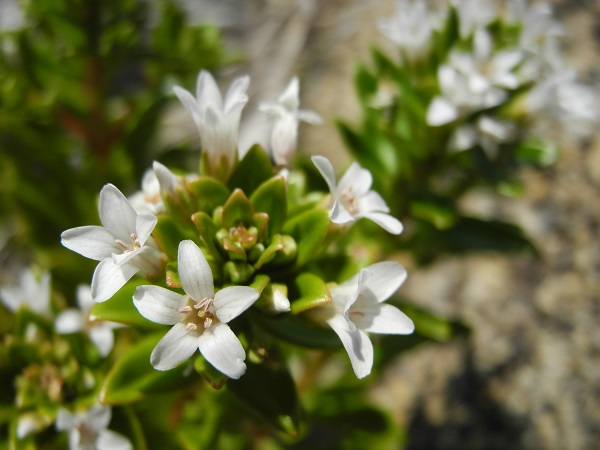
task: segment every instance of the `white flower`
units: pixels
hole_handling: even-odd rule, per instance
[[[209,72],[201,71],[197,80],[196,97],[186,90],[178,86],[174,86],[174,92],[191,115],[199,131],[203,150],[203,158],[211,175],[225,176],[229,175],[237,159],[237,142],[242,109],[248,101],[246,92],[249,82],[249,77],[245,76],[235,80],[230,87],[224,101],[214,79]]]
[[[152,169],[146,170],[142,179],[142,190],[129,197],[128,200],[138,214],[150,213],[155,215],[166,211],[162,196],[163,193],[175,195],[177,189],[183,188],[183,183],[181,179],[170,171],[166,166],[154,160]]]
[[[312,124],[318,124],[322,123],[321,117],[316,113],[309,110],[299,109],[299,82],[296,76],[290,82],[285,90],[279,97],[277,102],[264,102],[259,107],[260,111],[270,114],[274,119],[270,142],[272,155],[276,164],[284,166],[288,165],[296,149],[297,143],[298,125],[300,121]]]
[[[396,14],[392,17],[380,20],[379,24],[379,30],[399,46],[404,52],[409,61],[414,61],[425,56],[428,51],[431,38],[435,23],[424,0],[397,0],[396,5]]]
[[[428,108],[426,119],[429,126],[438,126],[446,124],[472,112],[497,106],[506,100],[507,96],[505,89],[516,89],[520,84],[520,79],[513,71],[523,58],[522,52],[518,50],[507,50],[494,53],[491,38],[488,32],[480,29],[475,32],[473,39],[473,54],[460,51],[451,52],[448,63],[439,67],[438,72],[438,80],[442,95],[434,98]]]
[[[227,324],[251,306],[260,297],[257,290],[244,286],[233,286],[222,289],[215,294],[212,271],[200,248],[192,240],[184,240],[179,244],[178,255],[178,270],[183,289],[187,295],[181,295],[161,287],[153,286],[139,286],[134,293],[134,304],[143,316],[154,322],[173,326],[157,345],[151,355],[151,365],[158,370],[168,370],[177,366],[192,356],[198,348],[205,359],[217,369],[229,377],[237,379],[245,373],[246,367],[244,361],[246,357],[244,349],[239,340]]]
[[[399,288],[406,278],[406,271],[401,265],[395,262],[380,262],[361,270],[358,274],[341,284],[330,289],[332,299],[331,303],[314,310],[320,320],[324,320],[338,335],[350,358],[353,369],[358,378],[363,378],[370,374],[373,362],[373,347],[367,333],[390,334],[411,334],[414,330],[414,325],[411,319],[394,306],[383,303]]]
[[[4,304],[10,311],[15,312],[21,307],[24,306],[39,314],[46,315],[50,315],[50,272],[44,272],[38,280],[29,268],[25,268],[20,271],[18,284],[14,286],[8,286],[0,287],[0,296]]]
[[[331,194],[330,203],[332,207],[330,214],[331,221],[337,224],[347,224],[364,217],[373,221],[392,234],[400,234],[403,229],[402,224],[395,218],[388,214],[389,208],[383,199],[377,192],[370,190],[372,183],[372,174],[355,162],[351,166],[342,177],[337,186],[333,167],[330,161],[322,156],[313,156],[311,159],[327,183]]]
[[[455,6],[458,16],[460,37],[464,38],[468,37],[475,29],[483,27],[490,23],[496,15],[492,4],[490,0],[453,0],[452,2]]]
[[[94,272],[91,288],[93,297],[96,302],[101,302],[109,299],[135,274],[141,271],[148,275],[156,275],[160,270],[160,263],[161,255],[156,249],[146,244],[158,220],[153,214],[137,214],[134,209],[121,192],[113,184],[108,184],[100,191],[99,211],[100,219],[103,226],[83,226],[64,231],[61,236],[61,241],[64,246],[88,258],[100,261]]]
[[[84,285],[80,285],[77,289],[77,298],[79,309],[73,308],[68,309],[60,313],[56,319],[55,326],[57,333],[62,334],[69,334],[84,331],[99,350],[100,354],[105,357],[109,354],[113,347],[114,341],[113,329],[119,325],[106,321],[89,322],[89,314],[92,307],[95,303],[92,297],[90,286]]]
[[[454,132],[451,138],[449,145],[450,150],[457,151],[467,150],[479,145],[490,159],[495,159],[497,156],[499,144],[505,142],[510,139],[514,132],[514,126],[510,123],[486,116],[482,116],[473,124],[465,124],[458,127]]]
[[[68,431],[69,435],[69,450],[131,450],[132,446],[129,440],[123,435],[107,429],[111,418],[111,408],[108,406],[95,406],[85,412],[74,414],[64,409],[59,410],[56,422],[56,427],[58,431]]]

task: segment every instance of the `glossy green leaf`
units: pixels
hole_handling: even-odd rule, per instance
[[[142,316],[134,305],[132,298],[136,288],[139,286],[149,284],[147,280],[137,278],[133,278],[111,298],[104,302],[95,304],[90,311],[89,321],[110,321],[135,326],[147,328],[156,328],[158,325],[148,320]]]
[[[260,293],[267,287],[270,281],[270,277],[264,274],[257,274],[249,285],[251,287],[255,289]]]
[[[194,199],[197,211],[201,211],[211,215],[216,208],[224,204],[230,196],[230,191],[223,183],[212,177],[204,176],[187,184],[187,187]]]
[[[303,273],[296,278],[295,282],[299,290],[301,297],[291,303],[291,310],[293,314],[298,314],[313,308],[324,305],[331,302],[332,298],[326,283],[319,277],[310,273]]]
[[[172,261],[166,264],[166,285],[171,288],[182,288],[182,287],[178,272],[178,262]]]
[[[217,246],[216,235],[219,230],[209,215],[203,212],[199,212],[192,215],[192,220],[199,232],[205,246],[216,261],[222,260],[222,256]]]
[[[249,227],[253,222],[253,209],[251,203],[242,190],[236,188],[223,207],[222,217],[223,225],[227,229],[238,226]]]
[[[150,355],[157,344],[169,328],[164,326],[164,332],[156,333],[147,336],[137,342],[122,355],[116,362],[106,376],[100,392],[100,402],[108,404],[128,404],[139,400],[147,394],[168,391],[174,389],[179,389],[186,384],[196,380],[191,376],[183,376],[187,365],[183,364],[173,369],[166,371],[155,370],[150,363]]]
[[[321,209],[314,209],[302,213],[290,220],[286,222],[283,231],[294,238],[298,247],[297,265],[301,267],[316,257],[324,251],[325,241],[330,221],[328,212]]]
[[[283,177],[278,176],[270,179],[259,186],[250,197],[250,201],[253,207],[255,212],[262,212],[268,214],[269,218],[268,223],[268,237],[280,232],[286,219],[287,209],[287,198],[285,181]]]
[[[251,195],[259,186],[273,176],[273,169],[271,161],[269,157],[262,147],[258,145],[254,145],[247,152],[237,166],[229,180],[228,187],[232,190],[238,188],[243,190],[247,195]]]
[[[274,360],[270,358],[260,365],[246,360],[247,368],[246,372],[239,380],[229,380],[228,389],[268,421],[272,425],[278,429],[292,436],[298,436],[300,424],[300,408],[294,382],[284,361]]]
[[[164,215],[159,215],[157,223],[153,232],[153,235],[159,248],[167,255],[170,260],[177,260],[178,248],[181,241],[188,239],[197,240],[197,236],[193,235],[188,231],[184,231],[170,216]]]
[[[254,268],[257,270],[274,259],[276,255],[276,253],[284,249],[284,241],[283,236],[279,235],[274,235],[270,245],[265,249],[259,258],[254,265]]]

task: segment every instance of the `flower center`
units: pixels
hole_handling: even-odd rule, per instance
[[[341,192],[340,199],[341,203],[350,214],[354,215],[358,213],[358,201],[352,192],[352,186],[349,186]]]
[[[80,438],[80,444],[83,448],[87,448],[92,445],[96,442],[97,435],[96,431],[83,422],[76,427],[79,432]]]
[[[214,299],[210,298],[205,298],[197,302],[190,298],[187,305],[179,309],[180,313],[186,314],[186,316],[182,322],[185,324],[185,329],[189,332],[193,331],[200,335],[214,324],[218,323],[219,321],[215,314]]]
[[[127,244],[127,243],[119,239],[115,239],[116,243],[123,248],[124,253],[133,251],[140,248],[142,246],[141,245],[136,234],[132,232],[131,237],[132,242],[131,244]]]

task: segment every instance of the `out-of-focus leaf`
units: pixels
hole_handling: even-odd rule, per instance
[[[560,153],[558,147],[554,142],[538,139],[526,139],[517,147],[515,156],[519,161],[544,167],[550,166],[556,162]]]
[[[246,195],[252,195],[255,189],[273,176],[273,171],[272,164],[267,154],[260,145],[254,145],[248,151],[236,167],[232,175],[229,180],[228,185],[231,190],[238,188],[242,189]]]
[[[442,230],[450,227],[456,222],[456,213],[451,207],[430,202],[420,201],[413,201],[410,205],[411,216],[428,222],[430,223],[438,229]]]

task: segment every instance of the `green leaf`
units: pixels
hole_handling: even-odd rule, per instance
[[[149,284],[147,280],[136,278],[131,280],[111,298],[104,302],[95,304],[90,311],[89,319],[91,322],[98,321],[109,321],[147,328],[156,328],[158,325],[148,320],[141,315],[133,303],[132,298],[136,288],[139,286]]]
[[[270,333],[284,340],[304,347],[322,349],[337,349],[342,348],[342,344],[337,334],[328,328],[314,326],[305,319],[300,316],[289,315],[285,316],[267,316],[263,314],[252,311],[247,312],[252,315],[253,321]]]
[[[206,212],[208,215],[212,215],[213,211],[219,206],[223,205],[227,200],[232,192],[222,183],[213,177],[204,176],[187,184],[187,187],[196,201],[196,206],[198,211]]]
[[[172,261],[166,264],[166,285],[171,288],[182,288],[181,281],[179,277],[178,270],[178,262]]]
[[[251,195],[250,200],[255,212],[260,212],[267,213],[269,217],[268,226],[268,237],[280,232],[286,219],[287,209],[287,200],[285,180],[281,175],[270,179],[259,186]]]
[[[560,153],[558,147],[554,142],[531,138],[522,141],[516,150],[516,158],[522,162],[537,165],[543,167],[548,167],[556,162]]]
[[[270,281],[270,277],[264,274],[257,274],[249,285],[251,287],[255,289],[260,293],[267,287]]]
[[[198,379],[182,375],[188,365],[184,364],[167,371],[157,371],[150,365],[150,356],[153,350],[165,333],[161,332],[152,334],[143,338],[133,346],[121,357],[117,361],[108,373],[102,386],[100,394],[100,402],[113,405],[133,403],[141,399],[147,394],[179,389],[183,386]]]
[[[442,230],[450,227],[456,222],[456,214],[453,208],[435,203],[423,201],[413,201],[410,205],[410,212],[413,217],[429,222],[438,229]]]
[[[188,239],[197,240],[197,236],[182,229],[170,216],[164,215],[159,215],[157,223],[153,231],[153,235],[159,248],[167,255],[170,260],[177,260],[178,248],[181,241]]]
[[[291,436],[299,435],[300,419],[300,408],[294,382],[284,362],[272,357],[260,364],[247,361],[247,371],[239,380],[230,380],[227,388],[250,407],[261,415],[272,425]]]
[[[217,227],[209,215],[203,212],[199,212],[192,215],[192,220],[199,232],[203,242],[206,247],[215,260],[220,261],[222,260],[222,256],[217,246],[216,235],[218,231]]]
[[[273,176],[273,168],[269,157],[260,145],[253,145],[244,156],[235,169],[228,182],[228,187],[232,190],[238,188],[243,190],[247,195],[251,195],[256,188]]]
[[[252,205],[242,190],[236,188],[223,207],[222,217],[223,225],[226,229],[239,226],[248,227],[253,224],[253,210]]]
[[[308,310],[331,302],[332,298],[326,283],[319,277],[310,273],[303,273],[297,277],[295,281],[300,293],[301,297],[293,302],[291,305],[291,310],[294,315]]]
[[[254,265],[254,268],[257,270],[265,264],[271,261],[275,258],[277,252],[283,250],[284,246],[284,241],[283,236],[279,235],[274,235],[270,245],[264,250],[259,258]]]
[[[301,267],[316,257],[324,251],[325,241],[329,226],[330,221],[328,212],[322,209],[313,209],[300,214],[292,219],[287,221],[284,227],[284,233],[292,236],[296,241],[298,248],[297,265]]]

